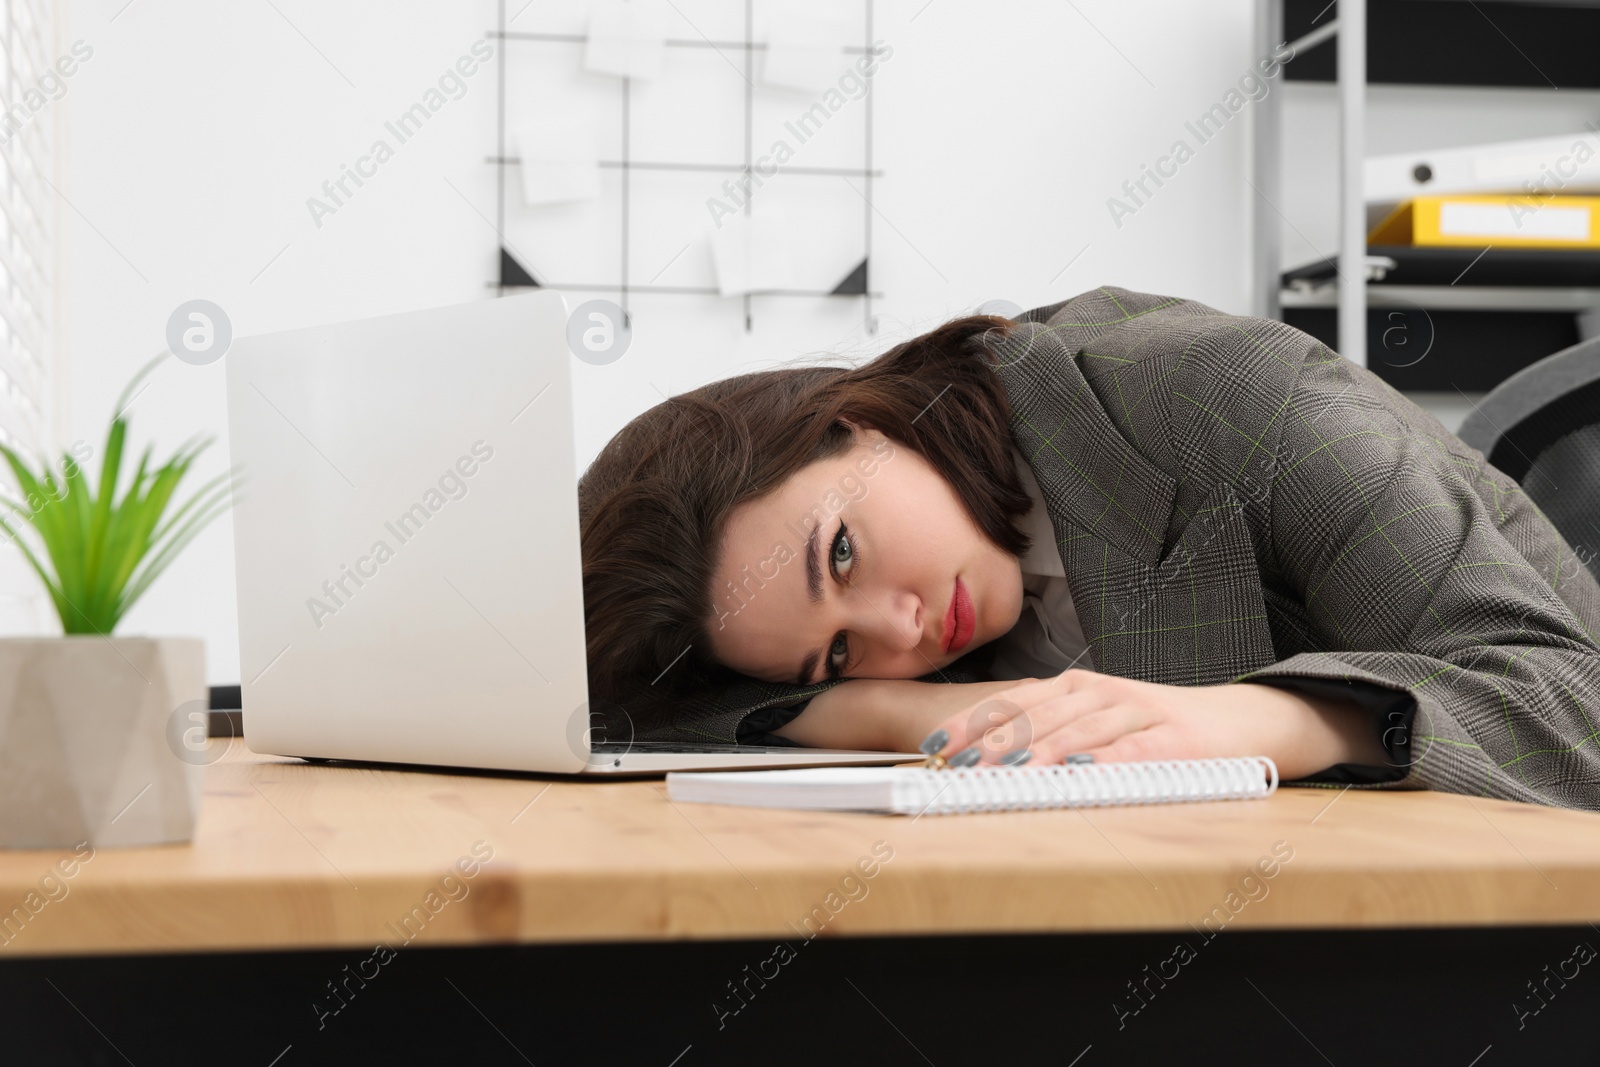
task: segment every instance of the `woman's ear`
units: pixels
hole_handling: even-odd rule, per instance
[[[858,443],[870,445],[885,437],[881,431],[865,422],[861,422],[840,416],[838,421],[851,429]]]

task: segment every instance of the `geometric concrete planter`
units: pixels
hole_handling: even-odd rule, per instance
[[[0,639],[0,848],[69,848],[86,840],[96,848],[191,841],[199,810],[206,759],[176,737],[194,726],[188,715],[207,706],[203,640],[196,638],[116,638],[76,635],[60,637]]]

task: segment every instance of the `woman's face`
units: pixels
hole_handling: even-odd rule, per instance
[[[969,516],[952,486],[919,454],[870,428],[857,429],[851,450],[801,469],[776,491],[737,507],[727,522],[713,583],[712,654],[718,662],[756,679],[805,685],[835,676],[914,679],[948,665],[967,652],[1010,631],[1021,613],[1022,589],[1019,560],[987,539]]]

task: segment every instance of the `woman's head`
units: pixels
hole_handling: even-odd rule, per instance
[[[1029,544],[1016,522],[1031,506],[1011,459],[1010,411],[989,350],[1013,325],[1004,318],[969,315],[904,343],[859,368],[805,367],[748,374],[720,381],[663,402],[631,421],[602,451],[578,484],[591,695],[650,713],[740,676],[792,683],[841,676],[912,678],[930,673],[1011,629],[1021,609],[1019,557]],[[956,628],[947,626],[958,580],[963,594]]]

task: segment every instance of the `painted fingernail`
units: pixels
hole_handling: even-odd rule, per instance
[[[977,763],[982,756],[977,746],[971,746],[949,758],[949,766],[960,768],[967,767]]]
[[[934,755],[949,743],[949,733],[943,729],[937,729],[928,735],[919,746],[919,751],[926,755]]]
[[[1084,753],[1075,753],[1066,755],[1063,762],[1067,764],[1087,764],[1095,762],[1095,758],[1092,754]]]
[[[1013,766],[1025,763],[1031,758],[1031,750],[1023,749],[1025,750],[1016,750],[1009,752],[1002,756],[999,762],[1004,765],[1009,765]]]

